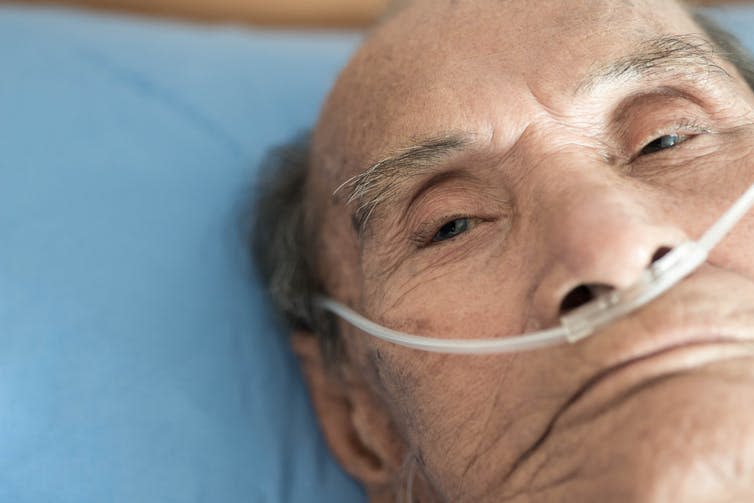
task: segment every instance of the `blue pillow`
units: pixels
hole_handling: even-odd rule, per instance
[[[362,502],[363,491],[338,468],[320,437],[296,365],[287,347],[286,330],[277,322],[252,271],[238,223],[264,151],[313,123],[324,94],[359,39],[355,34],[305,34],[185,25],[0,5],[0,324],[0,502]]]
[[[718,22],[726,29],[737,36],[746,48],[754,52],[754,32],[751,31],[754,26],[754,5],[738,4],[733,3],[729,5],[725,5],[713,8],[704,8],[702,11]]]
[[[326,89],[359,40],[357,34],[287,33],[226,27],[215,28],[0,5],[0,197],[0,502],[358,502],[365,495],[333,462],[318,433],[296,366],[287,348],[285,329],[277,323],[248,262],[245,244],[237,224],[265,150],[312,124]],[[742,6],[711,12],[754,46],[754,7]]]

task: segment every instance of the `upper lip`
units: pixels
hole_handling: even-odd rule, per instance
[[[617,376],[626,375],[625,370],[641,365],[641,371],[627,379],[622,388],[630,388],[649,378],[678,370],[679,362],[673,360],[672,355],[681,351],[697,351],[718,350],[754,340],[754,314],[740,317],[737,322],[732,315],[721,314],[740,298],[741,292],[732,287],[724,290],[739,298],[727,297],[723,294],[705,298],[706,311],[700,313],[694,309],[694,303],[699,301],[699,292],[705,292],[709,286],[717,283],[719,279],[708,267],[678,285],[674,290],[632,315],[603,330],[581,343],[583,354],[593,354],[588,360],[594,360],[598,368],[581,377],[580,384],[568,398],[554,418],[553,424],[567,415],[576,414],[580,404],[602,384]],[[683,318],[677,314],[679,305],[684,306]],[[716,304],[719,308],[712,320],[711,313]],[[727,349],[716,354],[726,354]],[[609,349],[605,351],[605,344],[609,344]]]

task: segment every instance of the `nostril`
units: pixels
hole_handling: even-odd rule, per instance
[[[561,316],[589,302],[595,298],[593,291],[587,285],[580,285],[569,292],[565,297],[561,303],[560,310],[560,314]]]
[[[615,289],[605,284],[594,283],[592,284],[583,284],[576,287],[567,294],[561,303],[560,310],[560,316],[562,316],[575,309],[576,309],[602,295]]]
[[[563,299],[560,305],[560,317],[588,303],[604,293],[615,289],[609,285],[598,283],[590,283],[588,284],[582,284],[572,289]],[[650,265],[661,259],[672,251],[673,247],[662,246],[655,251],[651,258]]]
[[[664,246],[659,248],[658,249],[653,255],[650,264],[652,264],[659,260],[669,253],[672,249],[672,248]]]

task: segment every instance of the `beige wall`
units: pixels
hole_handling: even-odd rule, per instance
[[[155,15],[214,21],[230,21],[269,25],[354,26],[363,26],[368,24],[381,13],[390,0],[13,0],[17,2],[70,4],[101,9],[128,11]],[[697,0],[696,3],[705,4],[733,3],[737,0]],[[740,4],[747,0],[738,0]]]

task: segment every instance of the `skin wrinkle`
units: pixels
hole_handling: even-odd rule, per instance
[[[665,169],[658,168],[653,170],[648,170],[642,167],[637,168],[636,166],[626,168],[626,175],[635,179],[640,177],[650,182],[657,178],[666,174],[668,166],[664,166]],[[695,160],[699,165],[704,165],[708,158],[712,158],[719,153],[713,149],[709,152],[696,157]],[[685,175],[693,176],[695,173],[681,170],[677,176],[681,177]],[[709,135],[720,134],[725,134],[723,133],[710,132]]]
[[[579,418],[579,423],[586,422],[613,410],[630,398],[665,381],[684,375],[694,375],[692,371],[684,369],[657,376],[631,387],[604,404],[600,408],[589,411],[589,416]],[[534,455],[535,451],[546,443],[556,424],[568,408],[591,389],[595,384],[601,380],[608,374],[620,370],[636,362],[655,356],[650,354],[624,362],[595,376],[591,379],[573,396],[560,409],[543,435],[520,462],[521,465],[529,458]],[[541,469],[541,467],[532,475],[532,480],[536,480],[536,477]],[[734,360],[741,357],[733,357]],[[511,473],[506,479],[512,475]]]
[[[403,427],[405,438],[409,438],[410,434],[408,430],[414,425],[420,427],[417,422],[420,410],[414,408],[417,404],[414,398],[417,387],[421,386],[421,382],[417,381],[416,377],[417,373],[423,374],[424,373],[431,375],[435,373],[435,369],[441,369],[442,365],[442,359],[438,360],[431,360],[426,358],[422,358],[420,353],[419,362],[410,367],[401,368],[399,374],[392,373],[383,381],[386,383],[384,389],[387,393],[393,392],[402,399],[395,403],[400,409],[404,413],[398,416],[406,420],[399,425]],[[391,384],[397,388],[394,390],[390,388]],[[378,372],[385,372],[385,369],[379,369]]]
[[[674,378],[686,377],[690,379],[697,379],[706,372],[704,367],[695,373],[689,370],[685,370],[670,374],[658,377],[653,383],[648,381],[637,386],[633,395],[645,394],[652,390],[652,388],[671,382]],[[685,442],[696,440],[692,433],[695,428],[693,423],[693,419],[689,419],[676,426],[683,430],[690,430],[683,440],[679,445],[673,446],[676,450],[681,451],[684,447]],[[675,487],[665,488],[665,492],[659,494],[658,501],[666,501],[680,492],[683,488]],[[695,464],[701,463],[708,468],[715,458],[704,457]],[[627,395],[622,402],[616,402],[615,407],[621,406],[625,408],[625,403],[630,394]],[[731,501],[739,501],[751,499],[747,497],[740,499],[731,499]],[[710,374],[715,379],[720,379],[720,374]],[[743,361],[747,361],[748,366],[748,359],[740,358]],[[732,358],[733,362],[740,359]],[[725,476],[722,480],[728,479]]]
[[[448,135],[425,140],[417,145],[404,149],[375,163],[364,172],[347,180],[334,191],[334,198],[342,189],[348,189],[350,193],[345,204],[356,204],[354,219],[360,235],[365,232],[369,219],[380,206],[395,198],[398,188],[411,178],[421,176],[448,157],[452,153],[466,147],[467,141],[458,136]]]
[[[644,381],[616,396],[599,408],[594,410],[590,410],[589,416],[578,419],[585,421],[593,419],[611,410],[631,397],[645,389],[650,388],[665,380],[674,378],[683,375],[690,375],[690,371],[685,369],[678,371],[672,372],[658,376],[649,380]],[[655,356],[653,355],[648,355],[645,357],[637,358],[619,365],[615,368],[607,370],[603,374],[596,376],[585,385],[584,389],[579,392],[570,400],[566,407],[571,405],[584,395],[602,379],[608,374],[618,371],[638,361]],[[555,422],[566,412],[564,408]]]
[[[703,123],[701,133],[708,133],[712,131],[705,124],[709,122],[704,111],[703,103],[699,102],[694,95],[680,91],[676,88],[664,88],[654,89],[649,92],[638,92],[623,100],[614,113],[612,122],[617,125],[614,133],[616,137],[631,137],[631,117],[639,110],[650,107],[654,103],[666,101],[670,99],[677,100],[678,109],[684,109],[689,101],[693,103],[700,108],[691,112],[684,110],[684,115],[689,115],[689,119],[694,120],[696,115],[704,115],[704,117],[697,120]],[[620,162],[622,166],[630,166],[635,157],[635,153],[629,150],[625,150],[616,159],[616,163]],[[641,146],[637,144],[628,148],[635,150]],[[646,142],[646,138],[641,141]],[[654,134],[649,136],[650,139]]]
[[[403,298],[411,294],[417,288],[424,287],[428,283],[435,281],[442,281],[443,277],[443,273],[439,272],[434,276],[422,276],[426,270],[444,263],[449,263],[457,258],[457,253],[449,253],[439,262],[425,263],[424,269],[416,270],[412,276],[406,279],[406,283],[398,286],[396,290],[403,292],[400,296],[396,298],[386,310],[390,308],[394,308],[402,302]],[[386,265],[384,269],[379,270],[374,276],[384,278],[389,278],[395,271],[396,265]],[[420,333],[424,331],[417,326],[408,326],[404,329],[410,331],[410,328]],[[512,212],[513,216],[510,221],[518,221],[515,217],[515,205],[506,211]],[[378,292],[371,292],[366,296],[370,298],[382,297]],[[417,282],[412,286],[408,286],[411,281],[418,277],[422,277],[422,283]],[[397,239],[397,235],[386,238],[386,241],[393,241]],[[396,326],[391,322],[386,320],[386,324],[390,326]],[[380,318],[382,314],[376,313],[375,317]],[[512,229],[509,228],[504,232],[509,233]],[[463,253],[469,253],[468,248]],[[498,253],[503,253],[500,249]]]
[[[585,420],[599,416],[625,402],[630,398],[661,383],[683,375],[690,375],[689,371],[684,370],[680,371],[664,374],[643,382],[627,390],[619,396],[615,397],[602,408],[590,414]],[[579,471],[579,467],[574,467],[564,476],[542,486],[535,484],[511,496],[511,500],[517,497],[524,495],[524,490],[527,494],[533,492],[542,492],[557,486],[564,481],[571,480]],[[528,452],[526,458],[520,460],[522,464],[533,455],[535,450],[546,443],[547,439],[559,417],[565,412],[565,408],[559,410],[557,415],[545,433],[538,441],[531,451]],[[531,477],[532,483],[537,477],[542,470],[551,460],[545,457]],[[589,389],[585,389],[570,400],[566,407],[577,400],[580,396]],[[513,474],[511,473],[506,475],[501,485],[504,485]],[[626,361],[626,366],[630,363]],[[592,386],[589,382],[587,386]]]
[[[387,382],[389,382],[382,373],[389,371],[389,367],[383,366],[384,358],[380,349],[377,349],[370,353],[369,357],[377,379],[377,384],[381,393],[386,394],[388,393]],[[405,381],[392,375],[390,381],[394,381],[403,384]]]
[[[384,243],[400,243],[400,246],[369,246],[366,242],[362,248],[362,255],[374,255],[375,268],[374,277],[390,279],[392,275],[404,262],[409,261],[415,262],[420,254],[426,254],[432,252],[424,241],[429,239],[426,235],[421,236],[422,242],[417,241],[418,235],[411,229],[421,213],[409,210],[409,214],[403,214],[399,222],[397,218],[381,222],[378,229],[380,241]],[[502,198],[492,197],[486,198],[493,207],[500,207],[503,214],[510,213],[507,202]],[[424,199],[424,205],[430,207],[438,205],[433,203],[443,203],[449,195],[441,193]],[[477,225],[503,225],[504,223],[498,224],[497,218],[486,218]],[[454,260],[454,255],[450,253],[445,255],[443,262]],[[424,235],[428,229],[437,230],[425,224],[422,231]],[[436,262],[432,264],[428,263],[422,266],[426,269],[439,264]],[[417,269],[415,275],[424,271]],[[501,219],[509,220],[505,214]],[[457,196],[453,200],[461,200]],[[371,238],[367,241],[377,241]],[[473,184],[480,185],[474,181]],[[406,237],[407,232],[410,236]]]
[[[385,311],[395,308],[401,304],[404,298],[408,296],[415,290],[423,287],[436,281],[442,281],[445,275],[442,271],[435,272],[434,275],[426,276],[427,271],[431,272],[432,268],[453,262],[458,256],[458,252],[451,252],[445,254],[441,261],[437,261],[425,264],[423,268],[415,271],[413,275],[405,280],[405,282],[397,286],[396,290],[402,292],[399,296],[394,299],[384,310]],[[381,269],[375,276],[385,278],[390,278],[395,271],[395,266],[391,266],[386,269]],[[368,297],[377,297],[381,294],[372,291]],[[395,326],[394,322],[385,321],[388,326]],[[374,313],[376,317],[381,318],[383,313]],[[463,252],[468,253],[471,251],[467,248]],[[416,278],[421,278],[421,281],[416,281]],[[420,328],[416,325],[415,330]],[[478,246],[482,246],[481,242]],[[415,284],[411,285],[412,281]],[[409,328],[404,329],[409,331]],[[420,334],[423,331],[419,330]]]
[[[582,471],[582,465],[578,463],[568,467],[562,474],[553,478],[552,476],[546,477],[549,481],[543,484],[540,482],[535,484],[534,482],[539,480],[542,473],[545,469],[556,464],[557,461],[572,458],[573,452],[566,452],[558,451],[558,452],[544,456],[539,464],[530,476],[531,483],[529,491],[543,492],[551,489],[575,479]]]
[[[533,487],[530,492],[534,494],[541,493],[546,493],[554,489],[576,480],[577,480],[580,472],[579,468],[576,467],[567,472],[560,477],[555,479],[550,483],[540,486]],[[519,496],[523,496],[520,493]]]
[[[443,271],[437,271],[431,276],[423,276],[421,282],[417,282],[416,278],[421,276],[433,266],[437,266],[437,262],[426,264],[423,269],[416,270],[414,274],[410,277],[405,279],[404,283],[400,284],[396,289],[403,293],[395,299],[380,313],[374,313],[379,318],[383,317],[384,311],[398,307],[404,298],[412,293],[415,289],[423,287],[428,283],[436,281],[441,281],[444,275]],[[395,267],[390,267],[386,270],[380,270],[375,276],[382,278],[386,277],[390,278],[395,271]],[[373,291],[366,297],[383,299],[383,304],[385,292],[381,292]],[[421,325],[413,325],[412,329],[420,331]],[[385,321],[391,326],[395,326],[393,322]],[[445,261],[451,261],[453,257],[447,257]],[[409,326],[404,329],[409,331]],[[414,286],[408,286],[413,282]]]
[[[479,452],[474,462],[480,462],[483,455],[490,451],[496,446],[494,442],[489,445],[487,449]],[[505,486],[510,476],[506,475],[499,481],[498,485],[491,487],[489,491],[494,491],[500,488]],[[504,435],[507,431],[507,429],[503,429],[499,431],[498,441],[502,441]],[[546,459],[539,463],[543,466],[546,464],[547,460]],[[538,472],[536,472],[531,476],[533,481]]]
[[[507,161],[497,165],[502,175],[482,179],[492,188],[508,182],[515,215],[507,237],[484,247],[473,232],[412,262],[401,263],[395,247],[360,249],[367,255],[340,258],[357,265],[362,274],[347,293],[331,292],[336,299],[361,299],[351,305],[365,314],[401,327],[419,327],[421,334],[514,332],[517,325],[543,326],[555,319],[559,297],[582,282],[614,283],[611,269],[596,269],[601,254],[623,262],[616,228],[645,245],[649,257],[659,243],[648,242],[672,229],[695,236],[712,220],[753,173],[741,151],[751,152],[749,133],[739,138],[709,135],[709,149],[684,147],[631,164],[642,172],[620,173],[603,156],[607,132],[600,129],[604,113],[631,85],[602,90],[592,101],[568,97],[590,66],[642,45],[635,29],[643,28],[641,38],[661,38],[667,33],[693,33],[693,25],[677,19],[671,2],[636,2],[638,11],[627,16],[611,2],[571,3],[557,0],[531,4],[508,2],[515,12],[493,12],[493,1],[461,0],[450,17],[442,0],[407,10],[372,40],[369,58],[357,56],[360,71],[347,73],[327,111],[327,127],[319,127],[317,152],[327,151],[330,137],[343,152],[335,185],[319,184],[317,193],[328,198],[337,182],[357,176],[364,159],[381,159],[411,138],[432,138],[439,131],[464,131],[465,136],[492,138],[484,151]],[[670,325],[657,325],[640,312],[635,323],[621,326],[578,345],[549,353],[501,356],[499,365],[471,365],[465,360],[422,355],[387,345],[351,329],[347,342],[358,352],[384,351],[379,366],[389,414],[397,415],[402,437],[421,460],[418,477],[431,480],[440,500],[499,501],[498,495],[527,494],[518,481],[533,480],[531,496],[567,500],[569,494],[588,495],[579,500],[592,500],[621,482],[622,458],[594,480],[595,465],[582,454],[592,446],[587,438],[576,448],[574,461],[558,461],[579,438],[577,432],[554,431],[553,424],[565,403],[604,365],[645,354],[654,329],[667,332]],[[751,253],[745,249],[754,229],[750,218],[710,259],[748,281],[752,278]],[[676,118],[659,102],[657,112],[668,112],[661,122],[653,113],[637,110],[631,135],[640,138],[654,128],[671,127]],[[663,304],[676,325],[686,323],[681,317],[730,294],[723,292],[691,298],[686,310],[669,301]],[[612,16],[620,21],[596,40],[588,18],[572,29],[580,11],[596,19]],[[715,91],[731,109],[748,109],[752,99],[729,95],[732,85]],[[737,305],[725,304],[741,325],[750,324],[750,294]],[[647,408],[647,419],[662,425],[663,418],[652,416],[655,388],[650,386],[633,405]],[[346,221],[342,200],[322,217],[334,229]],[[620,444],[641,428],[642,423],[608,438],[626,453],[632,444]],[[571,243],[564,237],[578,217],[597,215],[587,220]],[[652,464],[652,482],[661,487],[663,472]],[[714,169],[741,158],[742,164],[717,174]],[[535,11],[557,10],[559,24]],[[730,119],[730,110],[710,119],[716,125]],[[349,78],[361,87],[345,99]],[[333,275],[346,276],[338,264],[337,258],[330,266]],[[488,59],[483,67],[473,65],[473,53]],[[683,84],[703,94],[693,83],[676,79],[667,85]],[[388,67],[378,58],[382,46],[390,57]],[[538,43],[563,53],[552,58]],[[488,47],[506,58],[489,59]],[[641,23],[645,13],[659,29]],[[530,462],[518,461],[535,447]],[[670,74],[655,71],[653,77],[667,79]],[[388,226],[388,237],[398,236],[396,229]],[[712,278],[690,281],[713,285]],[[578,31],[578,45],[567,35]],[[558,491],[558,480],[572,493]],[[385,81],[392,83],[389,91],[380,88]],[[366,117],[366,127],[353,128]],[[442,208],[452,215],[458,208]]]
[[[493,439],[480,435],[477,443],[473,451],[478,454],[471,457],[462,472],[461,480],[466,480],[467,475],[477,462],[481,461],[488,450],[492,449],[492,446],[503,439],[505,434],[509,431],[510,423],[505,425],[499,425],[492,430],[497,434]],[[493,399],[487,410],[486,418],[483,424],[483,430],[489,429],[489,425],[493,422],[494,412],[497,408],[502,398],[502,391],[505,389],[511,367],[515,360],[517,355],[513,354],[511,358],[506,364],[503,369],[498,375],[498,380]],[[480,449],[480,444],[487,442],[487,449]]]
[[[568,470],[562,475],[543,485],[532,486],[509,495],[503,495],[500,501],[505,502],[513,502],[520,498],[526,498],[526,501],[531,501],[532,496],[539,493],[545,493],[565,484],[572,481],[576,480],[580,472],[580,467],[575,467]],[[542,461],[542,466],[551,464],[551,459],[546,459]],[[493,492],[498,488],[492,488],[490,492],[489,496],[494,496]],[[538,470],[532,478],[534,479],[539,472]]]
[[[456,432],[448,432],[446,436],[436,438],[434,442],[440,445],[443,445],[448,452],[451,452],[457,448],[462,440],[462,436],[453,433]],[[469,419],[465,417],[465,419],[457,421],[460,427]],[[438,481],[435,480],[431,481],[433,485],[437,485]],[[468,415],[473,415],[473,411],[468,411]],[[459,484],[463,483],[462,479]],[[426,461],[424,464],[426,465]]]
[[[651,358],[655,354],[648,354],[637,358],[633,358],[620,363],[613,367],[606,369],[590,378],[583,384],[559,407],[542,433],[531,446],[522,453],[514,462],[511,469],[503,476],[501,485],[505,485],[515,474],[515,472],[545,444],[556,425],[565,412],[580,398],[584,395],[597,383],[604,379],[607,375],[644,359]],[[662,381],[667,378],[686,373],[688,371],[679,371],[659,376],[628,390],[607,404],[592,416],[596,416],[622,402],[633,394]],[[639,319],[638,323],[644,323],[644,319]]]
[[[406,251],[403,247],[382,248],[380,249],[369,245],[366,240],[362,240],[360,250],[361,258],[372,253],[374,256],[374,261],[380,265],[374,267],[375,271],[369,275],[369,279],[381,279],[379,278],[391,279],[393,275],[402,263],[405,257]],[[385,241],[395,243],[402,242],[403,227],[404,223],[390,222],[383,226],[388,228],[380,237]]]
[[[465,470],[459,480],[459,486],[452,491],[453,493],[461,495],[464,494],[464,484],[466,479],[466,475],[472,464],[476,463],[483,454],[483,452],[479,452],[478,449],[474,449],[470,457]],[[453,450],[454,446],[461,442],[462,435],[450,433],[451,443],[447,446],[449,451]],[[465,430],[468,429],[468,423],[475,414],[473,410],[469,410],[467,419],[458,423],[459,433],[461,429]],[[494,445],[495,441],[480,436],[477,446],[483,441],[487,441]],[[497,429],[498,438],[501,438],[504,430]],[[494,401],[497,402],[500,392],[498,391],[495,395]]]

